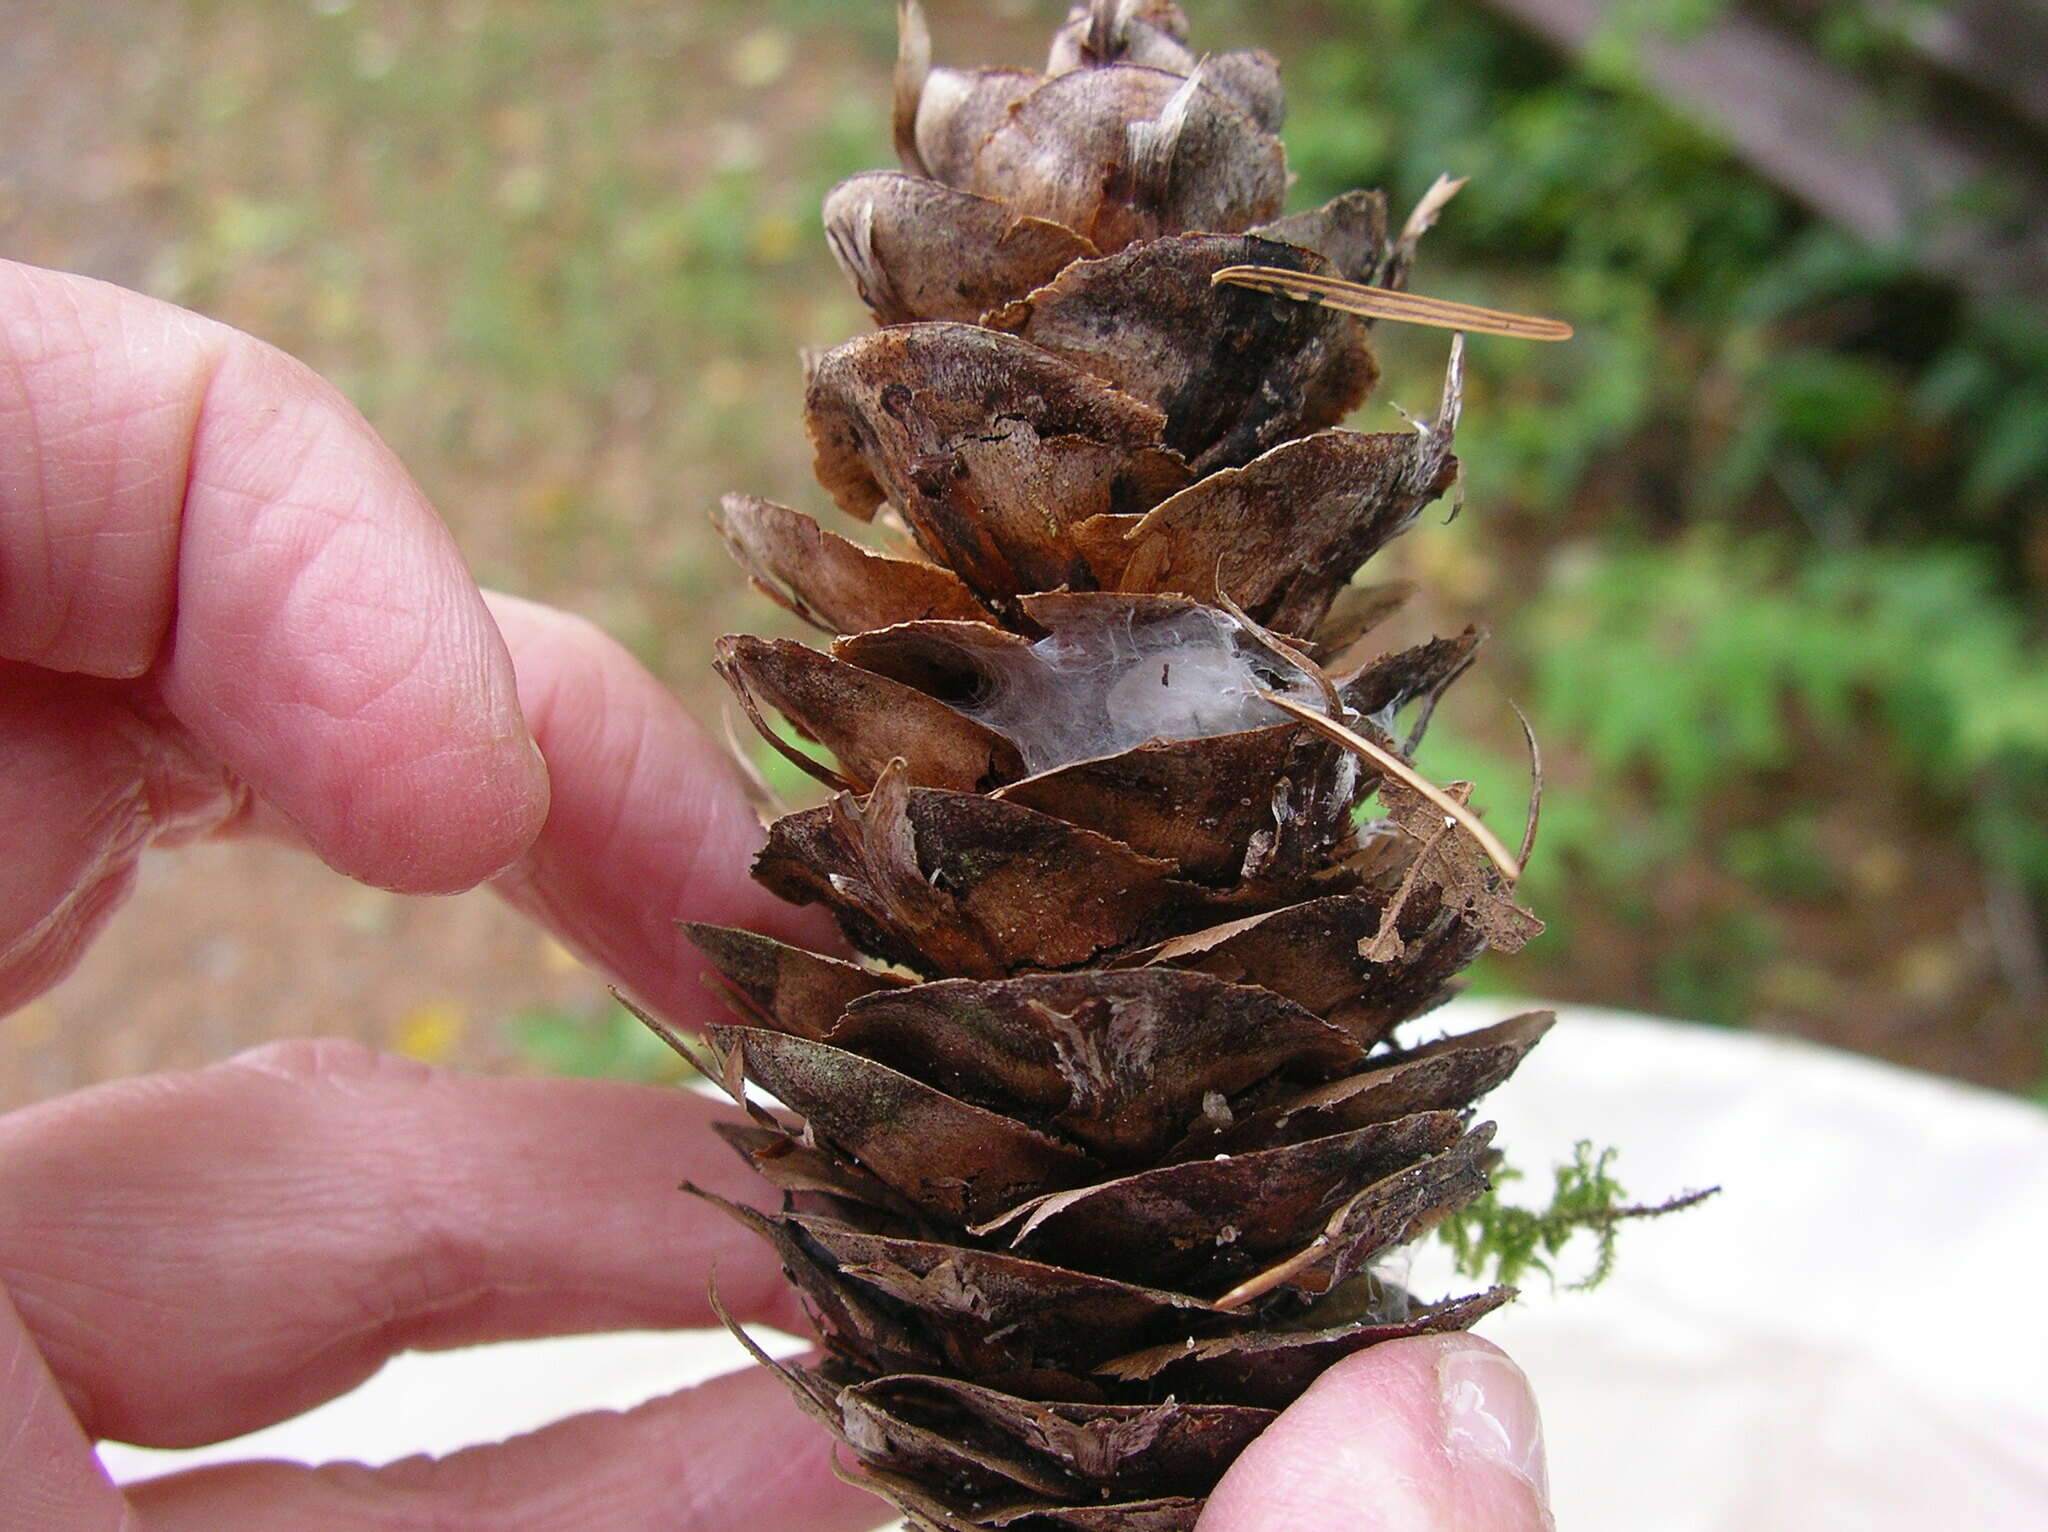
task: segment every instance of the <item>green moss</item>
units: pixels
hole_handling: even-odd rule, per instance
[[[1590,1140],[1578,1142],[1571,1162],[1555,1167],[1553,1192],[1548,1207],[1535,1209],[1501,1201],[1499,1187],[1522,1178],[1520,1172],[1505,1166],[1493,1172],[1494,1187],[1440,1224],[1436,1233],[1451,1249],[1458,1271],[1469,1278],[1513,1286],[1533,1270],[1557,1282],[1559,1274],[1555,1261],[1582,1235],[1591,1242],[1591,1260],[1582,1277],[1565,1283],[1566,1290],[1581,1291],[1595,1287],[1610,1275],[1616,1262],[1618,1227],[1625,1220],[1665,1215],[1698,1204],[1719,1189],[1687,1192],[1656,1205],[1632,1205],[1610,1168],[1619,1151],[1611,1147],[1595,1152]]]

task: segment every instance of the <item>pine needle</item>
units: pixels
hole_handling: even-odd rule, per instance
[[[1490,309],[1281,268],[1242,265],[1223,268],[1212,276],[1212,285],[1233,285],[1300,302],[1314,304],[1368,318],[1541,341],[1562,341],[1572,338],[1573,327],[1559,320]]]
[[[1367,759],[1414,790],[1468,831],[1509,883],[1520,880],[1522,865],[1471,810],[1420,775],[1413,767],[1392,752],[1308,706],[1278,693],[1260,692],[1264,700]]]
[[[1540,746],[1532,724],[1519,706],[1511,701],[1510,705],[1522,725],[1530,756],[1531,768],[1531,790],[1525,821],[1525,833],[1517,860],[1525,866],[1534,848],[1540,819],[1544,780],[1544,771]]]

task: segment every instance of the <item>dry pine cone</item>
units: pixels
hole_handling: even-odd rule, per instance
[[[742,1019],[710,1034],[729,1090],[753,1082],[786,1106],[726,1135],[784,1197],[776,1216],[729,1208],[773,1244],[813,1314],[824,1360],[780,1369],[803,1405],[848,1444],[865,1481],[924,1528],[1188,1529],[1232,1457],[1329,1364],[1379,1340],[1466,1326],[1510,1296],[1502,1289],[1423,1305],[1373,1265],[1484,1188],[1491,1128],[1470,1118],[1549,1025],[1541,1014],[1414,1047],[1394,1039],[1486,945],[1513,949],[1537,929],[1470,831],[1470,815],[1412,777],[1394,720],[1410,702],[1428,706],[1473,658],[1475,631],[1384,654],[1367,637],[1402,592],[1353,582],[1356,569],[1454,482],[1457,351],[1436,420],[1390,435],[1338,428],[1376,378],[1364,319],[1211,281],[1242,264],[1400,288],[1437,196],[1391,238],[1381,194],[1361,191],[1285,219],[1278,69],[1264,52],[1196,56],[1170,0],[1093,0],[1059,28],[1046,71],[933,69],[922,15],[905,4],[895,106],[901,171],[856,175],[825,206],[830,245],[882,327],[817,359],[805,407],[820,480],[842,510],[908,533],[900,555],[872,553],[787,507],[731,495],[719,526],[759,586],[832,636],[829,648],[728,637],[717,664],[763,732],[770,707],[833,759],[791,752],[838,796],[775,822],[755,876],[788,900],[826,905],[869,964],[804,952],[740,930],[692,927]],[[1378,748],[1362,755],[1326,719]]]

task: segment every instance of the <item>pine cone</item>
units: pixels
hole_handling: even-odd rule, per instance
[[[774,823],[754,874],[787,900],[825,905],[869,964],[804,952],[740,930],[692,927],[744,1021],[710,1032],[728,1090],[754,1082],[787,1107],[726,1136],[785,1197],[774,1217],[727,1205],[773,1245],[814,1315],[824,1360],[780,1369],[801,1403],[850,1446],[868,1483],[925,1528],[1187,1529],[1233,1456],[1333,1361],[1380,1340],[1466,1326],[1510,1296],[1502,1289],[1420,1305],[1374,1263],[1483,1190],[1491,1135],[1470,1104],[1507,1075],[1550,1023],[1543,1014],[1415,1047],[1392,1040],[1487,945],[1513,949],[1537,929],[1466,827],[1407,773],[1395,716],[1436,698],[1473,658],[1476,631],[1381,655],[1366,635],[1403,592],[1351,583],[1357,568],[1454,482],[1457,350],[1436,420],[1395,435],[1338,429],[1376,378],[1364,319],[1211,281],[1242,264],[1398,288],[1436,200],[1392,238],[1381,194],[1359,191],[1286,219],[1277,66],[1264,52],[1196,57],[1169,0],[1093,0],[1060,27],[1046,72],[932,69],[922,15],[903,4],[895,135],[905,171],[856,175],[825,204],[830,245],[882,327],[816,360],[805,406],[821,482],[845,512],[900,521],[917,554],[874,554],[787,507],[730,495],[719,526],[763,590],[835,638],[827,650],[743,636],[722,640],[717,665],[757,725],[771,706],[834,761],[781,745],[839,795]],[[1379,749],[1362,756],[1327,719]]]

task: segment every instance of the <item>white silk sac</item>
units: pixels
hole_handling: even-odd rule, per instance
[[[1308,705],[1322,706],[1322,693],[1306,674],[1263,645],[1234,618],[1218,609],[1198,607],[1145,622],[1126,612],[1096,616],[1075,612],[1064,613],[1055,632],[1031,645],[977,655],[984,682],[982,693],[955,708],[1013,741],[1033,775],[1079,761],[1120,753],[1151,741],[1179,740],[1246,731],[1286,721],[1289,716],[1259,695],[1277,693]]]

